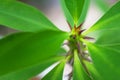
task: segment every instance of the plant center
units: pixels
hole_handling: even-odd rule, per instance
[[[90,57],[89,53],[86,52],[88,52],[86,46],[81,40],[82,39],[94,39],[86,36],[81,35],[83,34],[81,33],[86,30],[81,30],[80,27],[78,27],[76,28],[75,26],[71,32],[70,36],[68,40],[68,44],[69,50],[67,54],[67,56],[72,55],[72,56],[69,62],[73,68],[74,58],[74,53],[76,50],[79,57],[81,63],[84,69],[90,77],[90,74],[84,62],[85,61],[92,62],[91,58]]]
[[[84,36],[82,36],[82,32],[86,30],[81,30],[80,27],[78,27],[76,28],[75,26],[71,32],[71,34],[68,40],[68,45],[70,49],[71,50],[68,52],[71,52],[67,54],[73,54],[76,49],[77,51],[77,52],[80,58],[82,58],[84,60],[91,62],[91,60],[89,58],[89,54],[87,53],[87,49],[85,44],[80,40],[83,39],[92,39],[92,38]]]

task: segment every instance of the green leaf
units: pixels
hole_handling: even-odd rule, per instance
[[[88,6],[89,0],[61,0],[62,5],[64,13],[66,17],[68,22],[70,23],[73,28],[75,26],[73,25],[79,26],[81,22],[82,23],[83,22],[86,15],[87,10]]]
[[[63,73],[65,64],[66,63],[66,59],[63,60],[52,70],[41,80],[62,80]]]
[[[82,62],[80,61],[77,53],[74,53],[74,62],[73,75],[73,80],[91,80],[91,78],[90,77],[84,69],[82,65]]]
[[[21,69],[18,70],[14,72],[9,73],[0,77],[0,80],[28,80],[30,78],[34,77],[47,68],[54,63],[61,60],[62,59],[64,58],[62,57],[57,57],[55,56],[51,59],[50,57],[48,61],[48,59],[40,63],[33,66],[28,67]]]
[[[92,33],[95,35],[94,33],[98,33],[96,35],[99,35],[99,31],[100,33],[100,34],[104,32],[104,31],[108,31],[114,29],[119,29],[120,23],[120,12],[119,14],[120,10],[119,7],[120,9],[120,1],[112,7],[101,19],[88,30],[86,32],[85,31],[83,35],[89,34],[93,34]]]
[[[94,1],[99,8],[104,12],[106,12],[109,8],[110,7],[106,0],[94,0]],[[108,0],[108,1],[109,1],[110,0]]]
[[[118,36],[120,33],[120,29],[114,29],[106,31],[102,34],[101,35],[96,41],[95,44],[105,47],[107,47],[115,50],[120,51],[120,37]]]
[[[85,31],[84,35],[87,34],[90,36],[95,38],[95,43],[93,44],[85,41],[86,45],[87,44],[89,52],[90,52],[93,62],[94,69],[92,70],[91,71],[92,75],[95,79],[96,80],[118,80],[120,79],[119,74],[120,76],[120,68],[119,70],[120,65],[119,62],[120,58],[119,60],[120,52],[120,37],[116,35],[119,35],[120,33],[119,29],[120,23],[119,25],[120,17],[119,9],[120,7],[120,2],[119,2],[109,10],[95,25],[86,32]],[[96,73],[94,73],[93,74],[94,70]],[[98,73],[97,74],[97,75],[94,74]]]
[[[63,47],[59,49],[57,53],[58,53],[58,56],[63,55],[61,56],[65,56],[67,52]]]
[[[70,13],[66,6],[65,1],[66,0],[60,0],[61,2],[61,4],[63,11],[68,23],[73,27],[74,27],[74,22],[73,18]]]
[[[35,8],[32,7],[18,1],[4,0],[0,0],[0,24],[14,29],[22,31],[27,31],[32,32],[34,31],[47,30],[45,29],[50,30],[57,30],[56,26],[51,23],[42,13]]]
[[[4,77],[4,80],[8,80],[6,79],[8,78],[12,80],[9,75],[11,75],[13,76],[11,77],[15,77],[15,80],[19,80],[20,76],[22,78],[25,76],[21,74],[24,72],[24,74],[28,74],[26,78],[30,78],[34,76],[35,76],[36,73],[39,73],[37,72],[42,70],[38,68],[42,68],[43,67],[47,64],[43,65],[44,61],[48,61],[50,59],[55,59],[55,55],[57,57],[56,51],[57,52],[59,50],[61,45],[63,41],[69,35],[63,32],[57,31],[41,31],[43,32],[31,33],[29,32],[19,33],[8,36],[0,41],[0,64],[1,62],[0,71],[0,76],[1,80],[3,80],[2,77]],[[35,74],[33,73],[28,73],[31,72],[36,72]],[[49,62],[47,66],[49,66]],[[15,74],[13,75],[11,74]]]
[[[82,8],[82,12],[80,18],[78,20],[77,26],[78,26],[82,23],[84,23],[88,10],[90,2],[90,0],[85,0],[83,10]]]
[[[120,24],[119,22],[120,20],[120,12],[119,14],[120,9],[119,11],[120,6],[120,2],[119,2],[109,10],[96,24],[85,33],[89,33],[89,37],[90,36],[95,38],[95,44],[97,44],[101,46],[111,48],[118,51],[120,50],[120,37],[116,35],[119,35],[120,33],[120,26],[119,28]]]
[[[100,77],[101,78],[96,79],[99,80],[115,80],[113,79],[118,80],[120,79],[120,78],[119,74],[120,76],[120,66],[119,59],[120,61],[119,55],[120,57],[120,51],[118,51],[105,47],[104,47],[94,44],[88,42],[85,44],[87,44],[89,52],[90,52],[93,62],[93,64],[97,71]]]
[[[85,64],[87,68],[89,71],[90,75],[92,79],[93,80],[102,80],[102,78],[95,68],[93,64],[94,63],[92,63],[85,61]]]

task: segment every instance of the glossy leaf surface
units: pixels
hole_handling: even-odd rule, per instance
[[[85,62],[86,66],[89,71],[90,75],[92,80],[103,80],[100,78],[102,78],[97,71],[94,65],[92,65],[94,64],[86,61]]]
[[[93,65],[92,65],[93,67],[92,68],[94,69],[90,69],[90,73],[91,72],[94,79],[97,80],[114,80],[112,79],[118,80],[120,79],[119,74],[120,76],[120,67],[119,69],[120,65],[119,63],[120,57],[119,59],[120,53],[120,46],[119,48],[120,41],[120,37],[116,35],[119,35],[120,33],[120,26],[119,28],[120,24],[119,23],[120,19],[120,15],[119,10],[120,6],[120,2],[119,2],[111,8],[97,23],[86,32],[84,33],[89,35],[95,39],[95,43],[93,44],[88,42],[84,42],[87,44],[89,52],[91,55],[91,57],[93,61]]]
[[[99,33],[100,31],[100,34],[105,32],[102,31],[108,31],[114,29],[119,29],[120,27],[119,28],[120,24],[120,8],[119,10],[120,6],[120,1],[117,3],[107,12],[106,13],[101,19],[92,26],[89,30],[84,33],[85,34],[89,34],[94,32],[98,33],[98,34],[95,35],[99,36]]]
[[[119,80],[120,78],[119,74],[120,76],[120,67],[119,69],[120,65],[119,63],[120,57],[119,59],[120,53],[120,52],[113,49],[111,49],[106,47],[102,47],[98,45],[90,43],[87,43],[88,49],[91,55],[93,62],[93,64],[99,75],[99,79],[98,77],[97,80],[114,80],[112,79]]]
[[[18,1],[4,0],[0,0],[0,24],[14,29],[22,31],[27,31],[31,32],[36,31],[47,30],[45,29],[50,30],[57,30],[57,29],[43,14],[38,10],[37,9],[27,5],[27,4],[22,3]]]
[[[4,77],[5,75],[6,79],[12,77],[8,75],[11,75],[14,77],[16,77],[16,78],[15,79],[19,80],[20,77],[24,77],[22,74],[22,72],[26,73],[26,74],[32,70],[34,72],[35,69],[36,73],[30,73],[28,74],[27,78],[29,78],[35,75],[40,70],[41,72],[41,69],[39,69],[45,66],[48,66],[50,62],[49,63],[43,66],[44,63],[42,62],[45,61],[47,63],[48,59],[54,59],[55,55],[57,58],[57,54],[56,53],[60,48],[65,38],[66,40],[67,35],[66,33],[58,31],[42,31],[44,32],[32,33],[19,33],[8,36],[0,41],[0,64],[1,62],[0,71],[0,78],[2,79],[3,75]],[[17,73],[13,75],[12,75],[13,74],[11,73]],[[19,77],[19,75],[21,72],[21,75]],[[49,33],[49,37],[48,35]],[[41,65],[42,67],[40,67]],[[33,75],[31,74],[35,74]],[[18,76],[17,78],[16,76]],[[5,78],[3,79],[5,80]]]
[[[90,0],[85,0],[83,10],[82,8],[82,12],[77,24],[77,26],[78,26],[83,23],[84,23],[86,18],[89,7],[90,3]]]
[[[29,79],[32,80],[30,79],[36,76],[41,72],[47,68],[54,63],[61,60],[62,59],[64,58],[62,57],[53,56],[52,58],[49,58],[49,60],[47,59],[41,62],[40,63],[30,67],[23,68],[13,72],[7,74],[0,77],[0,80],[27,80]]]
[[[81,61],[80,61],[77,53],[74,53],[74,62],[73,75],[73,80],[91,80],[91,78],[90,77],[84,69],[82,64]]]
[[[120,8],[119,10],[120,6],[120,2],[119,2],[109,10],[97,23],[86,32],[85,31],[85,35],[86,33],[90,33],[87,35],[89,35],[94,38],[95,38],[95,44],[97,44],[101,46],[111,48],[119,51],[120,49],[119,44],[120,46],[120,37],[118,36],[120,33],[120,26],[119,28],[120,24],[120,14],[119,12]]]
[[[60,61],[60,63],[52,70],[41,80],[62,80],[64,68],[66,62],[65,58],[64,60]]]
[[[120,29],[111,29],[113,30],[106,31],[102,34],[101,35],[96,41],[95,44],[105,47],[107,47],[115,50],[120,51],[120,39],[119,35],[120,33]]]
[[[70,23],[73,28],[75,24],[77,26],[78,26],[84,21],[86,14],[86,13],[88,9],[89,0],[61,0],[64,13],[66,17],[68,22]]]

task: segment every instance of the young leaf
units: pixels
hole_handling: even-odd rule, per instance
[[[79,19],[78,20],[77,26],[78,26],[83,23],[84,23],[87,13],[89,7],[90,1],[91,0],[85,0],[84,7],[83,7],[81,15]]]
[[[6,76],[6,80],[7,80],[7,76],[10,79],[11,76],[7,75],[11,73],[16,73],[11,77],[16,77],[17,80],[19,80],[19,77],[24,77],[24,75],[18,75],[21,73],[20,71],[24,72],[24,74],[31,71],[23,71],[25,70],[29,70],[30,67],[33,71],[36,70],[36,67],[38,68],[38,67],[43,65],[42,62],[48,60],[51,58],[55,59],[54,58],[54,56],[58,55],[56,53],[60,47],[62,42],[66,38],[67,34],[63,32],[57,31],[41,31],[43,32],[33,33],[20,33],[12,35],[9,36],[1,40],[0,41],[0,64],[1,62],[0,71],[0,77]],[[29,77],[29,78],[35,75],[29,74],[28,73],[27,78]],[[35,65],[39,65],[40,66],[37,66]],[[48,35],[49,33],[49,37]],[[39,70],[41,69],[37,69]],[[17,78],[16,76],[17,74]]]
[[[41,80],[62,80],[62,79],[64,68],[66,61],[65,59],[63,60],[51,71]]]
[[[89,31],[84,32],[84,36],[85,35],[91,32],[91,33],[96,31],[101,30],[100,33],[104,33],[102,32],[101,31],[108,31],[112,29],[119,29],[120,23],[120,8],[119,10],[120,6],[120,1],[112,7],[99,21],[88,30]],[[97,35],[99,35],[98,33]]]
[[[120,67],[119,69],[120,65],[119,62],[120,58],[119,60],[120,52],[112,49],[110,49],[106,47],[101,47],[101,46],[90,43],[86,43],[88,47],[88,49],[91,55],[93,61],[93,65],[94,65],[101,78],[102,79],[96,79],[99,80],[115,80],[113,79],[118,80],[120,79],[120,75],[119,77],[120,73]]]
[[[70,13],[66,6],[65,1],[66,0],[59,0],[61,1],[61,5],[64,12],[64,14],[66,18],[68,23],[73,27],[74,27],[74,22],[73,18]]]
[[[23,31],[27,31],[32,32],[34,31],[47,30],[45,29],[50,30],[57,30],[56,26],[51,23],[41,12],[34,8],[18,1],[10,0],[0,0],[0,24],[14,29]]]
[[[81,24],[83,20],[84,20],[86,12],[88,11],[84,9],[87,9],[88,4],[89,0],[63,0],[61,1],[62,3],[63,10],[64,12],[68,22],[70,23],[73,28],[75,26],[73,25],[79,26],[80,22]],[[82,20],[80,20],[81,17]],[[74,25],[73,23],[74,21]]]
[[[91,80],[90,75],[87,74],[84,69],[81,62],[80,61],[77,53],[74,53],[74,62],[73,75],[73,80]]]

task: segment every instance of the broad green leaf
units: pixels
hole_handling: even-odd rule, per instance
[[[74,27],[74,25],[78,26],[83,22],[86,15],[87,10],[88,6],[89,0],[61,0],[62,5],[64,13],[66,17],[68,22],[69,22],[72,27]]]
[[[79,18],[82,12],[83,7],[84,3],[84,0],[65,0],[66,7],[67,7],[70,13],[74,20],[74,23],[77,24]]]
[[[41,80],[62,80],[63,73],[65,64],[66,63],[66,59],[63,60],[52,70]]]
[[[114,29],[119,29],[120,27],[119,28],[120,24],[120,8],[119,10],[120,6],[120,1],[112,7],[99,21],[88,30],[86,32],[85,31],[83,35],[89,34],[95,32],[95,31],[98,32],[96,31],[100,32],[100,34],[104,32],[104,31],[108,31]],[[98,33],[97,35],[99,35]]]
[[[61,2],[61,4],[63,11],[68,23],[73,27],[74,27],[74,22],[73,18],[70,13],[66,6],[65,1],[66,0],[60,0]]]
[[[44,68],[43,62],[53,58],[58,54],[55,53],[59,50],[62,43],[65,38],[66,40],[67,35],[66,33],[58,31],[41,31],[43,32],[31,33],[29,32],[19,33],[8,36],[0,41],[0,64],[1,62],[0,71],[0,78],[3,80],[2,77],[7,77],[6,78],[6,79],[4,78],[4,80],[10,79],[11,76],[8,76],[11,75],[13,76],[11,77],[17,77],[14,79],[19,80],[20,77],[24,77],[24,75],[18,75],[23,73],[20,71],[23,71],[25,75],[26,74],[32,70],[33,71],[37,71],[35,74],[31,73],[27,75],[27,78],[29,78],[33,76],[35,76],[36,73],[38,73],[39,70],[42,71],[38,68],[43,68],[38,66],[43,66]],[[13,75],[11,74],[15,74]],[[48,64],[49,66],[49,63]]]
[[[94,63],[92,63],[85,61],[85,64],[87,68],[89,71],[90,75],[92,79],[93,80],[104,80],[102,78],[95,68],[93,64]]]
[[[58,53],[58,56],[62,55],[63,56],[64,55],[65,56],[67,52],[64,48],[60,48],[57,53]]]
[[[100,78],[96,80],[114,80],[115,78],[115,80],[119,80],[120,78],[119,74],[120,76],[120,66],[119,59],[120,61],[119,55],[120,57],[120,52],[106,47],[102,47],[98,45],[87,42],[86,44],[87,44],[89,52],[90,52],[93,62],[93,64],[96,69],[98,73],[101,78],[101,79]]]
[[[61,60],[62,59],[64,58],[62,57],[58,57],[54,56],[56,57],[51,58],[53,59],[49,58],[49,61],[48,59],[44,61],[39,64],[33,65],[35,66],[28,67],[18,70],[14,72],[9,73],[0,77],[0,80],[27,80],[33,77],[34,77],[47,68],[54,63]]]
[[[0,0],[0,24],[14,29],[22,31],[27,31],[31,32],[35,31],[48,30],[57,30],[56,26],[51,23],[42,13],[35,8],[32,7],[27,5],[27,4],[22,3],[18,1]]]
[[[108,10],[110,6],[109,5],[106,0],[94,0],[94,1],[99,8],[104,12]],[[110,0],[108,0],[108,1],[109,1]]]
[[[119,28],[120,24],[120,12],[119,14],[120,9],[119,11],[120,6],[120,2],[119,2],[114,6],[112,7],[114,8],[112,8],[98,21],[93,27],[89,29],[87,33],[92,32],[88,35],[95,38],[95,43],[101,46],[110,48],[114,49],[118,51],[120,50],[120,37],[118,36],[120,33],[120,26]]]
[[[120,39],[119,35],[120,33],[120,29],[112,29],[107,31],[105,30],[103,34],[102,33],[96,41],[95,44],[105,47],[106,47],[116,50],[120,52]]]
[[[84,23],[87,13],[89,7],[90,1],[91,0],[85,0],[84,7],[83,7],[81,15],[78,21],[77,26],[78,26],[83,23]]]
[[[119,60],[120,52],[120,37],[117,35],[120,34],[119,29],[120,23],[119,25],[120,17],[119,9],[120,7],[120,2],[119,2],[109,10],[95,25],[86,32],[84,33],[86,34],[90,33],[90,36],[95,38],[95,44],[90,43],[88,42],[86,43],[88,47],[88,49],[91,55],[93,61],[93,65],[96,70],[96,71],[99,76],[98,76],[94,79],[99,80],[118,80],[120,79],[119,74],[120,76],[120,67],[119,69],[120,65],[119,62],[120,58]],[[95,76],[94,74],[93,76]]]
[[[79,58],[77,53],[75,51],[74,56],[74,62],[73,75],[73,80],[91,80],[90,75],[88,75],[86,71],[84,69],[82,63]]]

